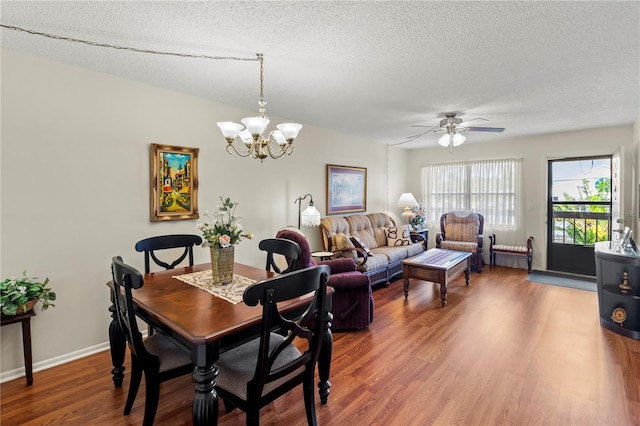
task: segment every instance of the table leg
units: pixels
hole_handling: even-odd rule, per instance
[[[318,361],[318,367],[319,381],[318,386],[320,399],[322,404],[326,404],[329,396],[331,384],[329,380],[332,352],[333,341],[331,329],[331,321],[333,318],[332,313],[328,312],[326,318],[327,325]]]
[[[465,271],[465,277],[467,287],[469,285],[470,273],[471,268],[470,257],[467,261],[467,268]]]
[[[446,306],[447,300],[447,285],[446,280],[443,280],[440,285],[440,292],[441,300],[441,304],[443,307]]]
[[[126,344],[125,337],[118,320],[115,305],[112,304],[109,308],[111,314],[112,320],[109,326],[109,334],[110,350],[113,368],[111,372],[113,376],[113,380],[115,387],[121,387],[123,381],[125,368],[124,363]]]
[[[405,300],[408,300],[409,288],[409,272],[408,268],[405,267],[403,271],[404,292]]]
[[[197,366],[192,375],[195,385],[195,394],[193,403],[192,414],[193,424],[197,426],[202,425],[217,425],[218,417],[218,397],[215,388],[215,379],[218,374],[218,367],[211,365],[212,366],[201,367]]]
[[[31,386],[33,382],[32,357],[31,335],[30,328],[30,317],[25,320],[21,321],[22,325],[23,351],[25,367],[25,372],[27,384],[29,386]]]

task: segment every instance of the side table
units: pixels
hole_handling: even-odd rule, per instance
[[[415,231],[410,231],[410,235],[412,236],[415,235],[419,235],[424,238],[425,243],[424,245],[424,249],[425,251],[428,250],[428,234],[429,230],[427,229],[423,229]]]
[[[317,252],[312,252],[311,255],[313,257],[319,258],[321,261],[329,259],[334,256],[334,253],[333,252],[323,251],[319,251]]]
[[[20,322],[22,327],[23,351],[27,386],[31,386],[33,382],[32,359],[31,333],[30,328],[30,321],[31,317],[36,315],[34,311],[30,310],[28,312],[13,316],[2,316],[0,325],[3,326]]]

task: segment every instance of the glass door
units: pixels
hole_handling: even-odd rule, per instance
[[[548,227],[547,269],[562,272],[595,276],[594,243],[600,241],[609,241],[612,229],[611,212],[612,205],[611,198],[611,156],[604,157],[591,157],[550,160],[548,164]]]

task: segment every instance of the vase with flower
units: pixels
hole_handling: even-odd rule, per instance
[[[412,215],[410,218],[409,223],[413,230],[416,231],[423,229],[426,222],[426,212],[424,209],[421,201],[418,201],[418,205],[411,208]]]
[[[242,226],[238,221],[241,217],[236,217],[235,213],[238,203],[232,202],[230,197],[219,196],[221,203],[212,217],[208,212],[203,213],[212,223],[200,223],[195,227],[203,233],[203,240],[202,247],[210,247],[213,284],[224,285],[233,281],[234,252],[234,246],[240,242],[243,238],[252,239],[253,233],[245,233]]]

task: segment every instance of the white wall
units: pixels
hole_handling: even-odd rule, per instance
[[[111,76],[2,49],[1,77],[2,89],[1,225],[0,272],[2,278],[21,274],[25,267],[31,276],[49,277],[58,297],[56,307],[40,313],[31,321],[35,365],[108,342],[109,300],[106,282],[110,280],[110,259],[118,254],[135,267],[143,269],[143,256],[134,250],[135,241],[149,236],[170,233],[195,233],[196,220],[151,223],[149,219],[149,143],[155,143],[199,148],[199,207],[201,212],[215,209],[220,195],[228,195],[240,204],[238,211],[245,229],[255,234],[255,240],[242,242],[236,249],[237,261],[263,268],[264,254],[256,248],[261,239],[274,236],[280,227],[297,224],[297,197],[311,192],[318,210],[326,214],[326,164],[366,167],[368,172],[367,212],[387,211],[388,194],[400,193],[401,189],[388,189],[387,161],[403,164],[404,150],[390,149],[388,160],[386,146],[305,125],[296,141],[293,155],[284,159],[259,161],[226,154],[225,143],[216,125],[217,121],[238,120],[257,111],[242,110]],[[2,327],[1,342],[1,370],[3,374],[23,366],[20,326]],[[314,249],[321,249],[319,228],[303,228]],[[209,261],[206,249],[195,249],[196,263]],[[286,120],[271,116],[273,123]]]
[[[633,150],[633,126],[627,126],[561,133],[482,144],[466,143],[453,149],[452,153],[439,146],[415,151],[408,157],[407,168],[409,174],[408,181],[414,194],[421,192],[420,178],[423,165],[448,162],[510,158],[523,158],[524,190],[526,195],[525,234],[534,237],[534,252],[533,265],[534,269],[546,269],[546,213],[547,191],[547,163],[549,159],[598,155],[610,155],[620,146],[624,147],[623,173],[624,179],[622,190],[625,203],[626,223],[634,223],[637,212],[633,208],[632,199],[634,155]],[[435,232],[430,232],[430,246],[435,245]],[[488,261],[488,239],[485,243],[485,261]],[[431,224],[431,228],[437,232],[440,225]]]

